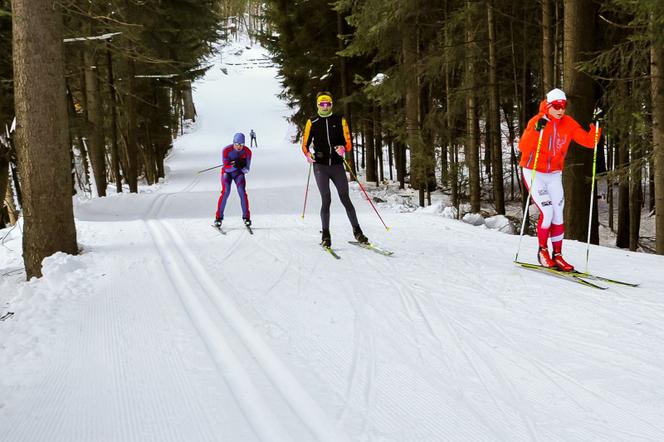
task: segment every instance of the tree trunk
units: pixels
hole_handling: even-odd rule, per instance
[[[607,172],[608,172],[606,180],[607,184],[607,188],[608,220],[608,224],[610,231],[614,232],[614,205],[613,178],[611,174],[615,169],[614,166],[614,143],[613,138],[606,137],[607,143]]]
[[[641,184],[642,174],[642,167],[640,163],[641,155],[641,148],[640,144],[641,140],[637,140],[633,143],[629,143],[633,145],[632,153],[632,157],[630,165],[629,204],[629,250],[636,251],[638,247],[642,201],[642,188]],[[634,133],[633,127],[631,138],[638,137]]]
[[[193,100],[191,80],[186,80],[182,82],[182,94],[184,113],[184,120],[196,121],[196,112]]]
[[[5,226],[3,219],[4,208],[6,199],[5,196],[8,192],[7,191],[9,188],[9,164],[7,160],[3,157],[3,147],[0,143],[0,229],[4,228]]]
[[[399,188],[404,190],[405,186],[406,166],[406,148],[405,144],[398,140],[395,140],[395,155],[396,169],[397,179],[399,183]]]
[[[474,47],[475,43],[475,33],[474,28],[476,24],[472,16],[471,2],[467,0],[466,5],[467,12],[466,27],[466,57],[465,61],[466,67],[466,76],[465,80],[466,96],[466,121],[467,139],[465,149],[465,158],[469,172],[469,188],[471,211],[479,214],[481,207],[480,193],[478,132],[475,130],[478,126],[475,91],[476,88],[475,53]]]
[[[490,150],[492,154],[493,186],[493,192],[495,209],[498,214],[505,214],[504,184],[503,179],[502,141],[500,123],[499,92],[498,93],[497,70],[496,43],[495,20],[493,8],[493,0],[487,0],[487,14],[489,45],[489,107],[488,111],[489,129],[492,135],[487,139],[491,140]]]
[[[405,94],[405,108],[407,143],[410,148],[411,155],[410,170],[410,184],[412,188],[420,190],[420,205],[424,207],[424,188],[426,185],[426,181],[420,129],[419,112],[420,84],[417,69],[417,38],[416,33],[411,30],[405,33],[402,41],[403,59],[404,65],[408,71],[409,80],[406,87]]]
[[[514,127],[513,114],[512,115],[513,107],[511,100],[508,103],[503,105],[502,107],[505,120],[508,131],[508,143],[510,147],[510,199],[513,201],[515,197],[515,177],[518,181],[517,172],[518,168],[516,154],[515,146],[516,132]]]
[[[14,201],[14,196],[11,184],[8,183],[4,199],[7,210],[10,225],[14,225],[17,221],[18,223],[19,214]]]
[[[554,88],[554,61],[553,54],[555,41],[553,24],[554,8],[554,0],[542,0],[542,25],[543,47],[543,88],[545,92]]]
[[[375,149],[377,166],[377,180],[376,184],[377,186],[384,181],[383,147],[382,126],[382,115],[380,105],[376,104],[374,108],[375,108],[374,127]]]
[[[127,93],[125,101],[125,107],[127,134],[126,140],[127,162],[127,168],[125,174],[131,193],[138,193],[138,150],[137,139],[138,129],[137,125],[136,102],[135,98],[136,94],[135,75],[135,64],[133,59],[129,58],[127,61]]]
[[[117,96],[113,72],[113,64],[111,52],[109,46],[107,45],[106,53],[107,55],[108,82],[110,99],[111,121],[111,165],[116,185],[116,193],[122,193],[122,179],[120,171],[120,164],[118,144],[117,111]]]
[[[373,106],[365,108],[369,111],[364,115],[368,115],[365,126],[366,130],[365,138],[366,148],[366,158],[365,162],[366,166],[366,181],[377,181],[375,146],[374,129],[375,121],[374,123],[375,114],[372,112]]]
[[[389,180],[393,182],[393,174],[394,158],[393,141],[394,140],[390,139],[387,144],[388,144],[388,154],[389,176]]]
[[[346,63],[346,57],[340,56],[337,58],[339,66],[339,72],[342,98],[346,98],[348,95],[348,77]],[[336,19],[337,17],[337,48],[339,52],[345,49],[344,41],[342,36],[346,33],[344,24],[345,20],[340,11],[337,10]],[[351,114],[348,102],[344,99],[343,104],[343,114],[346,118],[349,125],[351,124]],[[352,176],[356,176],[356,163],[353,156],[350,156],[350,165]]]
[[[51,0],[12,0],[13,33],[13,53],[15,104],[17,122],[16,137],[16,147],[22,184],[24,221],[23,240],[23,257],[27,279],[42,276],[42,260],[58,251],[71,254],[78,252],[71,194],[70,151],[68,144],[68,129],[64,64],[62,41],[62,19],[60,10]]]
[[[366,147],[365,138],[366,124],[362,122],[362,130],[360,131],[361,149],[361,168],[366,170]]]
[[[661,43],[657,44],[655,40],[651,47],[651,77],[653,126],[652,124],[654,171],[655,217],[656,254],[664,255],[664,48]],[[655,18],[653,14],[653,23]]]
[[[629,150],[626,141],[622,138],[617,138],[615,146],[618,152],[617,154],[618,160],[616,165],[619,171],[618,202],[617,230],[616,245],[618,247],[625,248],[629,247],[629,195],[629,182],[628,175],[624,172],[628,166],[629,162]]]
[[[591,0],[564,0],[565,44],[565,87],[568,100],[567,113],[573,116],[582,126],[587,127],[595,104],[594,84],[591,78],[577,70],[576,64],[584,59],[585,53],[592,50],[595,33],[595,20],[597,8]],[[567,154],[563,178],[565,194],[564,218],[565,222],[565,237],[586,242],[588,232],[589,203],[591,184],[593,151],[572,142]],[[597,205],[593,204],[593,210],[591,232],[591,243],[598,244],[599,238],[598,230]]]
[[[453,155],[452,146],[455,136],[455,129],[453,124],[452,105],[451,97],[452,89],[451,80],[452,72],[452,56],[449,51],[444,51],[443,76],[445,87],[444,93],[445,97],[445,117],[444,138],[441,143],[441,182],[443,189],[451,185],[451,181],[456,178],[451,176],[451,169],[452,159],[448,159],[448,152],[450,157]],[[446,26],[444,32],[444,47],[451,47],[452,43],[449,27]],[[449,15],[449,1],[444,0],[444,19],[447,23]]]
[[[97,195],[101,197],[106,196],[106,190],[107,184],[106,179],[105,146],[103,132],[103,123],[101,105],[101,101],[99,93],[99,84],[97,64],[98,58],[94,54],[92,45],[96,43],[87,43],[84,49],[84,59],[87,118],[86,123],[86,131],[89,135],[88,144],[90,159],[95,180]]]

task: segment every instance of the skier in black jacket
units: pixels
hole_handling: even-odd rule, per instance
[[[368,243],[368,239],[361,230],[354,207],[349,196],[349,188],[344,165],[344,154],[352,150],[352,146],[350,132],[345,118],[332,113],[332,95],[328,92],[319,92],[316,100],[318,116],[308,120],[304,130],[302,146],[302,150],[308,162],[313,165],[314,174],[321,197],[322,203],[320,213],[322,225],[322,237],[321,244],[326,247],[331,247],[331,237],[329,229],[331,197],[329,182],[331,180],[336,188],[340,199],[346,210],[347,215],[352,226],[354,236],[359,243]]]

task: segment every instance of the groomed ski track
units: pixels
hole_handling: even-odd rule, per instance
[[[15,316],[0,324],[0,440],[15,441],[545,441],[664,441],[664,258],[599,247],[591,248],[592,271],[642,283],[640,288],[616,287],[601,291],[516,268],[512,262],[517,238],[427,213],[401,213],[385,208],[379,210],[392,230],[387,233],[356,187],[351,194],[365,233],[374,242],[396,253],[388,258],[346,243],[353,238],[342,207],[333,191],[332,240],[340,261],[321,251],[318,212],[320,200],[312,179],[306,218],[300,219],[308,166],[291,138],[296,130],[285,121],[290,111],[276,98],[279,90],[275,67],[239,68],[245,60],[265,57],[257,46],[232,60],[237,47],[224,52],[229,64],[215,67],[194,87],[199,120],[189,133],[179,138],[169,160],[166,182],[137,195],[124,194],[77,203],[76,212],[82,255],[57,260],[52,274],[67,275],[61,283],[48,276],[34,283],[33,296],[12,305]],[[223,236],[210,228],[220,187],[218,170],[196,175],[196,171],[219,163],[219,153],[237,131],[248,133],[252,127],[259,135],[247,184],[255,235],[243,228],[235,188],[228,201]],[[566,242],[566,255],[573,263],[584,263],[585,244]],[[534,259],[535,238],[524,238],[520,260]]]

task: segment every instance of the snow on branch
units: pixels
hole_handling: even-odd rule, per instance
[[[96,40],[106,40],[111,39],[113,36],[118,35],[123,33],[121,32],[116,32],[112,33],[109,33],[97,36],[85,37],[81,37],[67,38],[63,40],[65,43],[81,41]]]
[[[164,74],[160,75],[135,75],[134,78],[171,78],[179,76],[179,74]]]

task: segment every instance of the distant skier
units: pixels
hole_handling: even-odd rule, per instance
[[[256,134],[254,130],[252,128],[250,131],[250,146],[253,147],[257,147],[257,143]]]
[[[222,188],[219,200],[214,223],[216,227],[221,227],[224,216],[224,212],[227,200],[229,195],[232,182],[235,182],[240,199],[242,210],[242,216],[246,226],[251,226],[250,214],[248,197],[245,189],[246,185],[245,175],[249,173],[252,155],[251,149],[244,145],[245,141],[245,137],[243,133],[236,133],[233,138],[233,143],[225,147],[222,151],[222,167],[221,176]]]
[[[354,207],[349,196],[349,188],[343,161],[343,156],[352,149],[350,132],[345,118],[332,113],[332,98],[330,92],[319,92],[316,100],[318,116],[308,120],[304,129],[302,145],[302,151],[309,163],[313,165],[315,179],[322,201],[320,212],[322,227],[322,234],[321,245],[331,247],[331,237],[329,228],[331,197],[329,182],[332,181],[343,204],[352,227],[354,236],[359,243],[368,243],[368,239],[361,230]],[[309,150],[313,146],[313,153]]]
[[[554,89],[546,94],[546,99],[540,102],[540,112],[529,121],[519,143],[521,154],[522,177],[528,189],[530,185],[534,167],[535,175],[532,184],[531,198],[540,211],[537,229],[539,242],[538,261],[543,266],[564,271],[573,271],[574,267],[565,261],[562,256],[562,244],[564,236],[564,195],[562,181],[562,170],[569,145],[572,140],[585,147],[593,149],[595,138],[595,126],[590,123],[590,130],[586,132],[572,117],[565,115],[567,101],[565,93],[559,89]],[[543,132],[536,166],[534,165],[540,130]],[[548,242],[549,237],[552,243],[553,256],[549,255]]]

